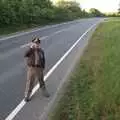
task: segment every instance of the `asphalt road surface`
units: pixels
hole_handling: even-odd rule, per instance
[[[27,48],[27,44],[36,36],[41,38],[42,40],[42,48],[44,49],[46,58],[46,65],[45,74],[47,73],[64,54],[78,39],[84,32],[94,24],[101,20],[101,18],[94,18],[90,19],[83,19],[68,23],[55,26],[46,27],[41,29],[34,30],[31,32],[23,33],[19,35],[20,34],[11,37],[11,36],[7,38],[1,38],[0,41],[0,120],[4,120],[19,103],[23,100],[26,81],[26,72],[24,58],[24,52],[25,52]]]

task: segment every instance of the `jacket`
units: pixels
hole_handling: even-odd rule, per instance
[[[27,58],[27,64],[28,66],[37,67],[45,68],[45,57],[44,52],[41,48],[37,49],[38,54],[39,56],[39,61],[37,65],[35,65],[35,51],[36,49],[32,48],[29,48],[25,53],[24,57]]]

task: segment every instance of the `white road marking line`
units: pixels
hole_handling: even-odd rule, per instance
[[[20,48],[24,48],[31,45],[31,41],[30,43],[25,44],[21,46],[20,47]],[[43,40],[49,37],[50,36],[44,36],[39,39]]]
[[[15,117],[15,113],[18,113],[23,107],[26,103],[24,100],[24,98],[20,103],[14,110],[11,114],[12,115],[10,115],[4,120],[11,120]]]
[[[12,38],[18,37],[32,33],[43,30],[51,28],[57,27],[61,25],[74,23],[74,22],[79,20],[76,20],[72,21],[67,22],[54,25],[49,25],[51,26],[48,25],[42,28],[37,28],[32,30],[32,29],[26,32],[22,32],[17,34],[6,37],[2,38],[0,38],[0,41],[4,41]]]
[[[53,34],[56,34],[61,33],[62,32],[66,30],[67,29],[62,29],[64,30],[57,31]]]
[[[24,48],[28,46],[30,46],[31,43],[26,44],[19,47],[21,48]]]
[[[73,49],[74,47],[75,49],[75,47],[86,34],[95,26],[100,22],[97,22],[97,23],[93,25],[89,28],[87,30],[73,45],[71,47],[63,56],[64,57],[61,57],[59,61],[53,66],[45,76],[44,79],[45,82],[47,79],[53,72],[62,62],[70,53]],[[12,120],[25,105],[26,103],[24,100],[24,98],[20,103],[8,116],[5,120]],[[38,89],[39,88],[39,84],[37,84],[34,88],[32,92],[31,97],[34,93],[35,95],[35,93]]]
[[[49,37],[50,36],[44,36],[39,39],[43,40]]]
[[[120,20],[118,19],[116,20],[106,20],[103,22],[120,22]]]
[[[47,38],[60,33],[67,30],[68,28],[66,28],[55,32],[52,34],[48,36],[44,36],[39,39],[43,40]],[[20,48],[24,48],[28,46],[30,46],[31,42],[26,44],[25,44],[21,46],[20,47]],[[68,27],[70,28],[72,27]]]

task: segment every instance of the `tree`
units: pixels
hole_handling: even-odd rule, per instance
[[[120,14],[120,4],[119,2],[118,14]]]
[[[61,0],[57,2],[57,6],[61,8],[68,9],[72,11],[73,12],[78,12],[80,9],[81,11],[80,4],[74,1],[67,1]]]
[[[69,1],[61,0],[57,2],[57,6],[60,8],[64,9],[66,11],[69,18],[76,18],[81,16],[82,11],[80,7],[80,4],[74,1]]]
[[[10,25],[10,26],[23,25],[40,24],[44,24],[55,21],[55,22],[59,21],[72,20],[80,17],[89,16],[89,15],[85,10],[81,10],[80,5],[80,4],[74,1],[68,1],[60,0],[57,4],[57,6],[54,6],[50,0],[0,0],[0,27],[6,27]]]
[[[41,8],[51,8],[52,6],[52,2],[49,0],[33,0],[33,5],[35,6],[39,6]]]
[[[99,17],[104,16],[104,14],[97,9],[93,8],[90,9],[90,13],[92,16]]]

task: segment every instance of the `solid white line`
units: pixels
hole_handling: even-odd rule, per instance
[[[107,20],[103,22],[120,22],[119,18],[118,20]]]
[[[11,112],[11,114],[4,120],[12,120],[15,116],[23,107],[26,103],[24,100],[22,100],[19,105],[15,108],[13,112]],[[15,113],[16,113],[16,114],[15,115]]]
[[[63,56],[64,57],[61,57],[59,61],[53,66],[45,76],[44,79],[45,82],[47,79],[53,72],[62,62],[70,53],[73,49],[74,47],[75,49],[75,47],[80,41],[92,28],[98,24],[99,23],[97,23],[93,25],[88,29],[87,30],[73,45],[71,47]],[[26,103],[24,100],[24,98],[19,105],[11,112],[5,120],[12,120],[24,106]],[[35,93],[39,88],[39,84],[37,84],[34,88],[32,92],[31,97],[34,93],[35,95]]]

